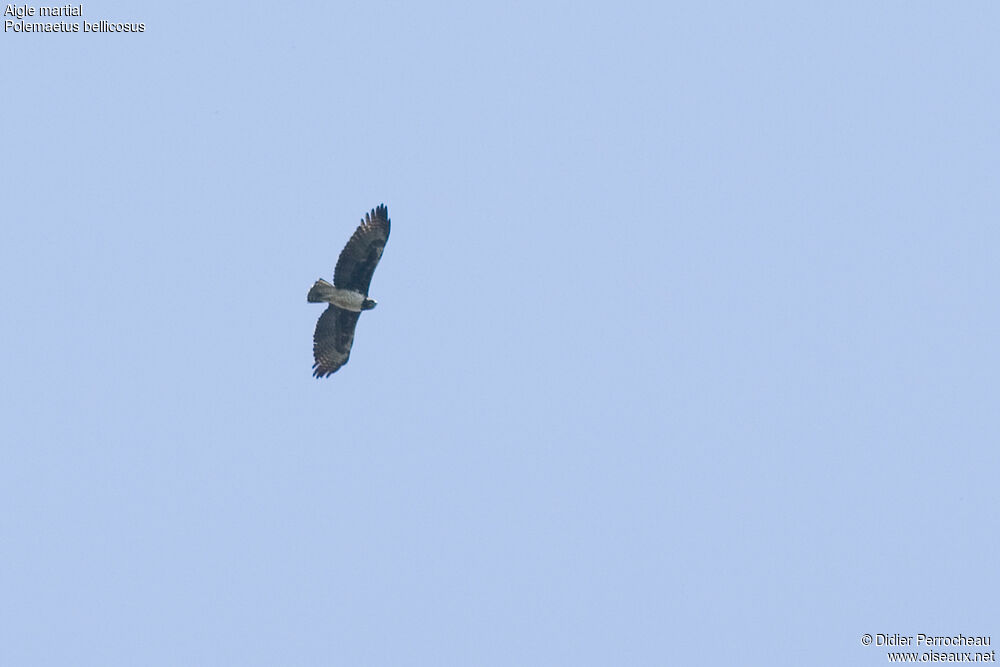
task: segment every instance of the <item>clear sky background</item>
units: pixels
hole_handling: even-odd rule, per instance
[[[83,20],[144,21],[145,34],[3,34],[0,393],[0,664],[14,665],[883,665],[886,649],[861,646],[862,633],[1000,635],[998,259],[1000,244],[1000,9],[995,2],[802,3],[84,3]],[[326,381],[311,377],[311,333],[322,308],[304,300],[314,279],[331,276],[339,252],[366,210],[386,202],[394,228],[371,289],[380,306],[361,318],[350,363]]]

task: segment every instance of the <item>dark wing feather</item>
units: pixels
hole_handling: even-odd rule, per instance
[[[353,342],[356,325],[360,316],[359,312],[347,311],[331,304],[322,314],[318,320],[314,335],[314,376],[319,377],[328,376],[336,371],[348,361]]]
[[[367,295],[374,271],[381,257],[390,232],[390,221],[384,203],[368,213],[342,251],[335,268],[334,281],[335,286],[341,289],[349,289]]]

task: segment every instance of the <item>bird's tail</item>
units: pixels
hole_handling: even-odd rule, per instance
[[[307,296],[307,302],[329,302],[335,287],[325,280],[319,279],[311,288]]]

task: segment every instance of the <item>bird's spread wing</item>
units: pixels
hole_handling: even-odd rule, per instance
[[[331,304],[322,314],[318,320],[314,335],[314,376],[319,377],[328,376],[336,371],[348,361],[353,342],[356,325],[360,316],[359,312],[345,310]]]
[[[335,268],[334,281],[335,286],[341,289],[348,289],[367,295],[374,271],[381,257],[390,232],[390,222],[385,205],[380,205],[367,214],[342,251]]]

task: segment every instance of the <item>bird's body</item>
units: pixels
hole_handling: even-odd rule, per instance
[[[308,302],[327,302],[345,310],[356,312],[372,309],[377,303],[372,299],[368,299],[365,294],[347,289],[340,289],[320,278],[311,289],[307,297]]]
[[[325,302],[330,304],[318,320],[314,336],[314,376],[325,377],[335,372],[348,361],[353,342],[355,327],[362,311],[373,309],[376,305],[375,300],[368,298],[368,292],[373,273],[380,259],[390,232],[390,224],[386,207],[381,205],[367,214],[342,251],[336,265],[333,285],[322,279],[317,280],[306,297],[309,302]]]

